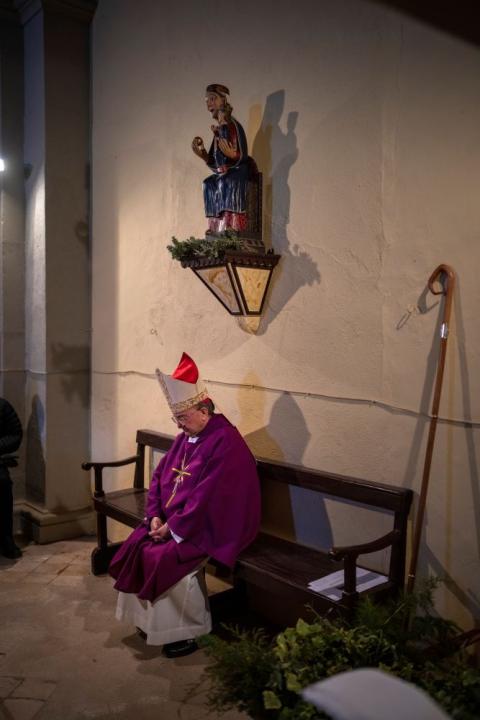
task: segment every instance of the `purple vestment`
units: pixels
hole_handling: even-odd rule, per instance
[[[136,528],[116,553],[110,565],[109,572],[117,581],[115,587],[119,591],[134,593],[140,598],[152,601],[197,567],[208,555],[231,567],[241,550],[253,541],[258,531],[260,522],[260,491],[255,460],[242,437],[223,415],[213,415],[195,443],[190,443],[183,432],[178,435],[171,449],[162,459],[153,475],[147,502],[147,522]],[[155,515],[167,521],[170,529],[184,540],[180,544],[172,539],[162,542],[153,542],[148,535],[151,519]],[[183,467],[185,471],[178,483],[179,472]]]

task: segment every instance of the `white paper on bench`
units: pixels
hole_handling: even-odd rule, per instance
[[[332,600],[337,601],[341,599],[343,590],[344,572],[345,571],[341,570],[309,583],[308,587],[315,592],[322,594]],[[388,578],[384,575],[365,568],[357,567],[356,570],[357,588],[357,592],[361,592],[380,584],[387,582]]]

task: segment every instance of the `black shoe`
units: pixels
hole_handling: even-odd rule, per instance
[[[137,627],[136,628],[136,634],[145,641],[147,638],[147,633],[144,632],[141,628]]]
[[[183,656],[188,655],[194,652],[198,649],[198,645],[194,639],[188,639],[180,641],[167,644],[163,645],[163,651],[164,655],[168,658],[174,658]]]
[[[22,550],[17,546],[12,538],[5,538],[1,544],[0,551],[3,556],[10,559],[19,559],[22,555]]]

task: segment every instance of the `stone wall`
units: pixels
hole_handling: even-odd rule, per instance
[[[93,24],[93,296],[92,457],[99,459],[127,456],[134,447],[134,429],[145,426],[174,434],[169,412],[153,376],[155,366],[171,372],[184,349],[196,360],[220,409],[238,426],[257,455],[419,489],[438,346],[439,299],[426,292],[426,282],[438,263],[451,263],[460,278],[456,295],[419,571],[447,575],[449,585],[438,596],[439,609],[467,626],[479,614],[479,512],[480,342],[477,323],[480,209],[477,196],[480,177],[480,51],[473,45],[374,3],[344,0],[340,2],[245,0],[240,6],[203,2],[101,0]],[[195,134],[208,139],[210,120],[204,101],[205,86],[213,81],[229,85],[234,113],[247,132],[250,150],[264,175],[264,234],[267,244],[282,254],[258,333],[248,335],[191,273],[170,259],[166,246],[173,234],[180,239],[205,232],[201,188],[206,169],[188,147]],[[368,518],[349,507],[297,495],[266,500],[279,530],[319,545],[373,538],[386,519]],[[110,488],[129,480],[129,470],[109,474]]]

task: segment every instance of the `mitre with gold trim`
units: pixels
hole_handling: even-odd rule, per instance
[[[157,368],[155,372],[158,380],[173,414],[177,415],[188,410],[209,397],[205,384],[199,377],[198,369],[192,358],[184,352],[177,367],[171,375],[163,373]]]

